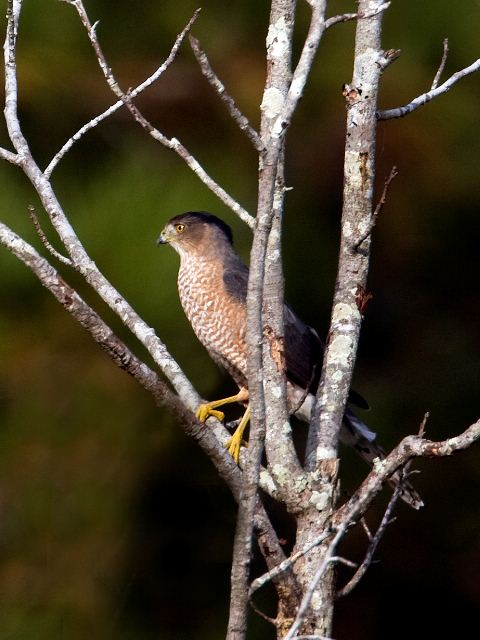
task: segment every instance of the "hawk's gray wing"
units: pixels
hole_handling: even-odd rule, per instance
[[[285,304],[284,309],[286,375],[288,380],[315,394],[318,384],[321,370],[323,353],[323,344],[315,330],[302,321],[294,312],[289,305]],[[236,254],[233,254],[226,259],[223,279],[227,292],[238,300],[246,303],[249,270]],[[364,409],[369,409],[368,405],[361,395],[350,389],[349,401]]]
[[[323,349],[321,341],[317,333],[300,319],[286,303],[284,309],[286,375],[290,381],[314,393],[318,385],[321,370]]]
[[[285,304],[284,311],[285,337],[285,350],[287,374],[287,378],[312,393],[316,393],[320,377],[323,355],[323,343],[314,329],[303,322],[293,311],[288,304]],[[369,409],[369,405],[361,395],[350,388],[348,401],[364,409]]]

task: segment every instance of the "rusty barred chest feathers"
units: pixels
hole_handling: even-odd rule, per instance
[[[246,386],[246,347],[245,340],[246,322],[244,298],[248,276],[247,269],[239,259],[233,272],[232,257],[218,256],[216,260],[207,260],[207,256],[189,255],[182,255],[178,279],[178,289],[182,306],[197,336],[214,360],[225,368],[239,386]],[[232,281],[232,274],[237,272],[240,265],[240,272],[246,272],[245,278],[241,278],[241,282]]]

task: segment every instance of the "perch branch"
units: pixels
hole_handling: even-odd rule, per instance
[[[235,499],[239,501],[241,488],[241,472],[218,438],[214,430],[204,427],[182,401],[154,371],[132,353],[103,320],[63,279],[55,268],[30,245],[3,223],[0,222],[0,244],[4,246],[33,272],[43,286],[47,288],[67,311],[71,314],[118,367],[126,371],[145,389],[152,394],[157,406],[166,408],[178,419],[186,434],[194,438],[212,461],[217,470],[229,487]],[[258,542],[268,565],[272,567],[285,559],[285,555],[262,504],[257,500],[254,519]],[[287,577],[286,586],[293,591],[295,587],[295,581],[291,572]]]
[[[187,433],[196,438],[214,461],[219,471],[233,491],[238,495],[240,483],[240,472],[212,431],[203,427],[180,399],[156,373],[134,355],[94,310],[81,298],[75,290],[66,283],[55,268],[30,245],[0,221],[0,243],[32,271],[44,287],[48,289],[62,305],[82,326],[120,368],[126,371],[144,388],[151,393],[159,406],[165,407],[179,418]]]

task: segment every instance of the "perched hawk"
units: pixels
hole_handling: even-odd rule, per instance
[[[205,212],[189,212],[175,216],[168,222],[158,239],[159,244],[169,244],[180,254],[180,267],[178,277],[178,287],[181,304],[194,331],[214,361],[226,369],[239,387],[239,393],[233,396],[201,405],[196,413],[202,422],[212,415],[222,420],[225,415],[215,409],[228,403],[239,402],[247,406],[245,413],[229,445],[230,453],[238,460],[243,431],[249,420],[246,333],[246,302],[248,278],[248,269],[234,250],[231,229],[219,218]],[[319,378],[322,359],[322,344],[316,332],[306,324],[285,304],[284,312],[287,391],[289,409],[298,417],[308,422]],[[384,458],[384,452],[375,441],[376,435],[347,408],[340,435],[341,441],[353,447],[371,465],[376,457]],[[406,483],[401,497],[415,509],[424,504],[413,488]],[[366,408],[366,402],[351,390],[350,401]],[[391,479],[395,485],[395,476]]]

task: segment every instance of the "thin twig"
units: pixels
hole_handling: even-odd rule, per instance
[[[404,481],[407,476],[407,468],[409,463],[403,468],[402,477],[399,483],[397,484],[388,504],[379,526],[369,545],[367,552],[363,561],[353,576],[346,585],[339,590],[337,594],[337,599],[348,594],[356,587],[367,571],[372,562],[374,554],[380,541],[384,534],[387,527],[390,523],[393,510],[403,489]]]
[[[360,520],[360,523],[369,541],[371,541],[373,537],[373,536],[367,523],[364,517],[363,516]]]
[[[390,185],[393,180],[398,174],[396,166],[393,166],[388,177],[386,179],[384,184],[384,188],[380,199],[376,206],[373,216],[377,218],[383,208],[384,204],[385,204],[388,191]]]
[[[36,231],[41,241],[48,251],[61,262],[69,266],[74,266],[71,260],[67,257],[58,252],[50,243],[47,238],[41,226],[37,216],[33,205],[28,205],[29,215],[34,225]]]
[[[326,5],[326,0],[307,0],[311,7],[312,11],[308,34],[305,40],[299,60],[294,71],[286,99],[274,126],[272,128],[272,136],[281,137],[289,126],[298,103],[302,95],[313,64],[314,59],[326,27],[325,17]]]
[[[71,148],[77,142],[83,137],[83,135],[95,127],[101,122],[114,113],[124,105],[123,100],[119,100],[103,112],[84,125],[67,141],[49,163],[44,172],[49,178],[60,161]],[[133,99],[154,83],[168,68],[174,61],[183,42],[187,34],[191,29],[201,10],[197,9],[194,13],[185,27],[178,35],[168,56],[162,64],[157,68],[155,72],[139,85],[130,91],[130,97]],[[67,0],[61,0],[69,4],[73,3]]]
[[[344,565],[351,568],[356,568],[359,566],[354,562],[349,560],[341,556],[333,556],[330,558],[330,562],[333,563],[343,564]]]
[[[436,89],[440,81],[441,76],[443,73],[446,63],[449,51],[449,42],[447,37],[443,41],[443,53],[441,61],[438,69],[431,86],[431,90]]]
[[[459,435],[438,442],[425,439],[418,435],[412,435],[405,437],[381,463],[375,466],[361,485],[348,501],[338,509],[334,516],[333,521],[334,526],[356,521],[364,514],[375,497],[380,491],[385,481],[389,478],[410,459],[417,457],[442,457],[451,455],[467,448],[480,439],[480,418]]]
[[[75,266],[87,282],[118,316],[150,353],[153,359],[170,381],[187,406],[193,410],[198,406],[200,399],[193,386],[152,328],[145,323],[115,287],[107,280],[87,253],[61,206],[50,182],[42,172],[33,157],[21,128],[17,110],[18,94],[18,87],[16,71],[16,36],[18,32],[18,22],[22,4],[20,0],[9,0],[7,33],[4,46],[5,64],[5,119],[10,139],[18,155],[20,166],[36,191],[44,208]]]
[[[462,434],[440,442],[427,441],[419,436],[407,436],[382,462],[377,468],[372,470],[367,478],[349,501],[336,512],[333,519],[336,533],[325,552],[321,563],[304,595],[295,620],[284,640],[293,640],[305,619],[314,593],[319,582],[333,558],[335,549],[351,524],[359,519],[364,513],[385,482],[395,471],[404,466],[412,457],[442,457],[467,448],[480,439],[480,420],[469,426]],[[397,489],[401,491],[401,483]]]
[[[373,17],[379,13],[383,11],[387,10],[391,3],[392,2],[385,2],[379,7],[373,11],[364,14],[358,13],[347,13],[333,16],[325,21],[325,30],[337,24],[358,19],[367,19]]]
[[[377,120],[386,120],[394,118],[401,118],[411,113],[420,107],[426,104],[435,98],[449,91],[452,86],[461,79],[479,70],[480,68],[480,58],[468,66],[455,73],[442,84],[431,90],[422,94],[404,106],[392,109],[377,111]]]
[[[205,52],[201,47],[198,39],[190,35],[189,41],[202,73],[221,99],[226,105],[232,119],[237,123],[239,127],[251,141],[257,151],[260,153],[264,150],[264,146],[258,133],[251,125],[247,118],[240,110],[234,100],[226,90],[225,86],[215,73],[212,68]]]
[[[427,422],[430,416],[430,414],[427,410],[424,415],[419,427],[418,435],[423,438],[425,433],[426,427]]]
[[[249,598],[260,588],[277,576],[288,569],[299,559],[305,555],[311,550],[323,542],[332,533],[329,531],[324,532],[308,545],[288,558],[278,565],[253,581],[249,590]]]
[[[259,609],[253,600],[249,600],[250,607],[252,608],[255,613],[267,622],[274,626],[276,626],[276,619],[273,618],[269,616]]]
[[[358,13],[347,13],[339,15],[333,16],[329,18],[325,21],[325,30],[337,24],[357,19],[359,17]]]
[[[321,563],[309,585],[305,592],[304,596],[298,610],[296,618],[284,640],[293,640],[305,621],[313,596],[317,588],[318,583],[323,576],[329,565],[335,559],[334,552],[336,548],[348,527],[345,522],[337,531],[333,539],[326,550]]]
[[[186,163],[189,167],[215,195],[245,222],[252,229],[254,225],[254,218],[216,182],[211,178],[199,163],[177,138],[168,138],[151,124],[134,104],[130,93],[125,93],[120,87],[103,53],[94,28],[90,21],[84,6],[81,0],[62,0],[75,7],[84,26],[96,55],[98,63],[111,90],[123,103],[143,129],[156,140],[166,147],[176,152]]]
[[[383,191],[381,196],[372,215],[370,223],[365,233],[361,237],[354,245],[353,249],[357,252],[361,245],[371,234],[376,224],[378,217],[381,212],[386,201],[387,196],[389,187],[391,183],[395,178],[398,174],[396,166],[393,166],[388,177],[385,179]]]
[[[1,147],[0,148],[0,158],[4,160],[5,160],[11,164],[20,164],[20,159],[18,155],[8,150]]]

